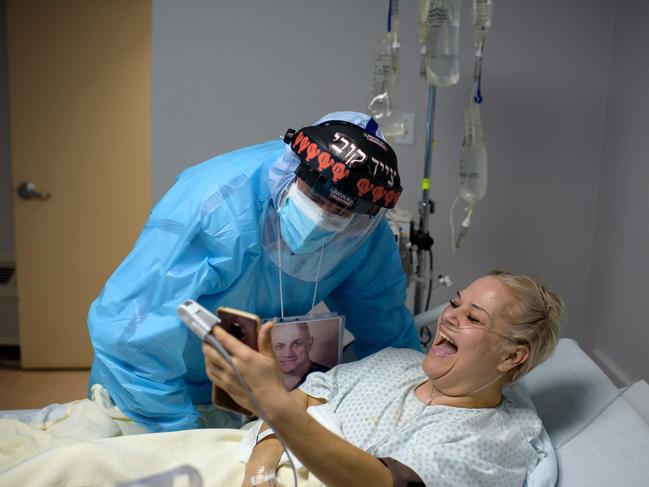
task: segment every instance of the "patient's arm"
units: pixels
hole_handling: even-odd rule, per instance
[[[326,485],[330,487],[380,486],[393,487],[393,480],[391,472],[381,461],[331,432],[322,426],[302,410],[291,411],[278,409],[273,411],[267,411],[270,419],[278,432],[285,440],[289,449],[295,453],[304,465]]]
[[[381,461],[339,437],[322,426],[307,414],[308,398],[303,392],[289,394],[284,387],[280,372],[272,351],[270,336],[271,323],[265,323],[260,330],[259,337],[260,352],[256,352],[217,326],[211,332],[228,351],[250,389],[277,431],[284,439],[288,447],[314,475],[329,487],[380,486],[392,487],[393,483],[390,471]],[[216,351],[204,344],[203,349],[206,360],[206,373],[214,384],[225,389],[239,404],[251,411],[256,409],[244,392],[233,369]],[[273,456],[278,455],[276,447],[269,447]]]
[[[275,472],[277,463],[282,453],[282,448],[278,441],[273,437],[267,437],[255,446],[249,459],[246,465],[242,487],[248,487],[251,485],[250,478],[262,472]]]
[[[341,486],[349,487],[370,485],[377,486],[393,486],[393,478],[391,472],[384,463],[329,431],[308,415],[305,410],[310,406],[322,404],[327,401],[309,396],[297,388],[290,393],[294,404],[279,411],[267,411],[274,426],[286,441],[287,445],[300,459],[304,465],[324,483],[330,487]],[[254,449],[247,465],[243,486],[249,486],[249,478],[261,470],[265,471],[274,470],[282,452],[281,445],[273,435],[261,441]],[[267,430],[265,423],[260,432]]]
[[[250,484],[249,479],[256,474],[262,471],[266,472],[275,471],[278,462],[283,452],[281,445],[274,435],[270,435],[261,440],[254,448],[250,457],[246,465],[246,469],[242,487],[248,487]],[[290,396],[294,401],[295,410],[305,410],[309,407],[315,405],[324,404],[326,401],[308,396],[298,388],[290,392]],[[260,431],[260,434],[267,430],[268,426],[264,423]]]

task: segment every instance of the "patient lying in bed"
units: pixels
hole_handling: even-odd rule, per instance
[[[503,387],[542,362],[551,352],[557,340],[562,307],[559,297],[532,278],[497,272],[479,279],[455,296],[440,317],[432,349],[425,355],[411,350],[387,349],[361,361],[339,366],[326,373],[313,373],[298,391],[286,392],[270,347],[270,324],[264,325],[260,334],[261,353],[256,353],[217,328],[213,332],[231,354],[258,402],[294,455],[311,472],[301,471],[300,485],[319,485],[317,478],[328,486],[407,485],[521,485],[538,458],[533,444],[542,427],[535,414],[502,396]],[[276,438],[261,431],[252,438],[254,447],[244,468],[238,461],[244,430],[198,430],[168,433],[145,434],[81,442],[72,438],[49,438],[46,431],[27,432],[27,425],[0,419],[0,439],[12,438],[15,449],[0,450],[0,485],[23,485],[74,484],[113,485],[189,463],[200,471],[207,486],[250,486],[259,472],[274,474],[282,452]],[[229,366],[211,349],[205,348],[207,374],[217,386],[225,388],[243,407],[254,410]],[[324,404],[334,420],[324,426],[306,413],[307,408]],[[286,482],[291,478],[284,466],[277,473]]]
[[[282,393],[272,356],[247,349],[218,329],[214,334],[230,352],[258,401],[289,448],[306,467],[328,486],[381,485],[455,485],[479,485],[520,486],[538,459],[533,443],[541,431],[541,423],[535,413],[503,398],[502,389],[549,356],[556,343],[563,306],[558,296],[533,279],[496,271],[476,281],[452,299],[438,321],[437,333],[430,352],[426,355],[408,350],[387,349],[359,362],[339,366],[326,373],[312,374],[297,392]],[[263,430],[249,460],[242,485],[250,485],[257,472],[273,472],[281,453],[281,447],[273,435],[264,436]],[[245,407],[255,409],[241,389],[232,370],[218,354],[205,346],[207,376],[218,386],[225,388]],[[308,406],[328,403],[339,421],[343,439],[333,434],[304,412]],[[270,325],[266,324],[259,336],[263,344]]]

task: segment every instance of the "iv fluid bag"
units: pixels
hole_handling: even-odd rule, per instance
[[[491,26],[491,21],[493,6],[493,0],[473,0],[473,25],[474,45],[477,50],[486,36]]]
[[[392,139],[404,133],[405,127],[402,116],[398,109],[398,80],[397,76],[398,56],[398,44],[395,33],[389,33],[378,45],[375,52],[370,100],[368,108],[373,117],[377,120],[383,133],[388,139]]]
[[[393,51],[391,35],[389,33],[377,46],[374,59],[372,82],[370,93],[370,97],[369,108],[375,118],[379,119],[390,115],[392,110],[397,106],[397,86],[395,57]]]
[[[482,199],[486,193],[487,185],[487,153],[481,121],[480,110],[480,105],[471,103],[466,109],[465,114],[465,136],[462,144],[459,167],[459,183],[460,195],[468,204],[473,205]]]
[[[458,48],[460,15],[460,0],[427,0],[420,3],[420,8],[426,10],[418,12],[420,19],[425,19],[425,57],[426,75],[428,83],[441,87],[455,85],[459,80]]]

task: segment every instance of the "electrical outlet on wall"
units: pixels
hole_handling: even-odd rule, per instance
[[[404,124],[405,129],[404,133],[394,139],[394,144],[411,145],[414,143],[414,135],[415,113],[411,112],[404,112],[402,115],[402,120]]]

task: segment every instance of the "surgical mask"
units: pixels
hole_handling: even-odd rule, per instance
[[[350,218],[329,213],[314,202],[299,189],[296,184],[292,182],[283,200],[279,210],[280,223],[282,236],[285,242],[295,254],[311,252],[320,248],[331,241],[337,234],[345,229],[350,222]]]

